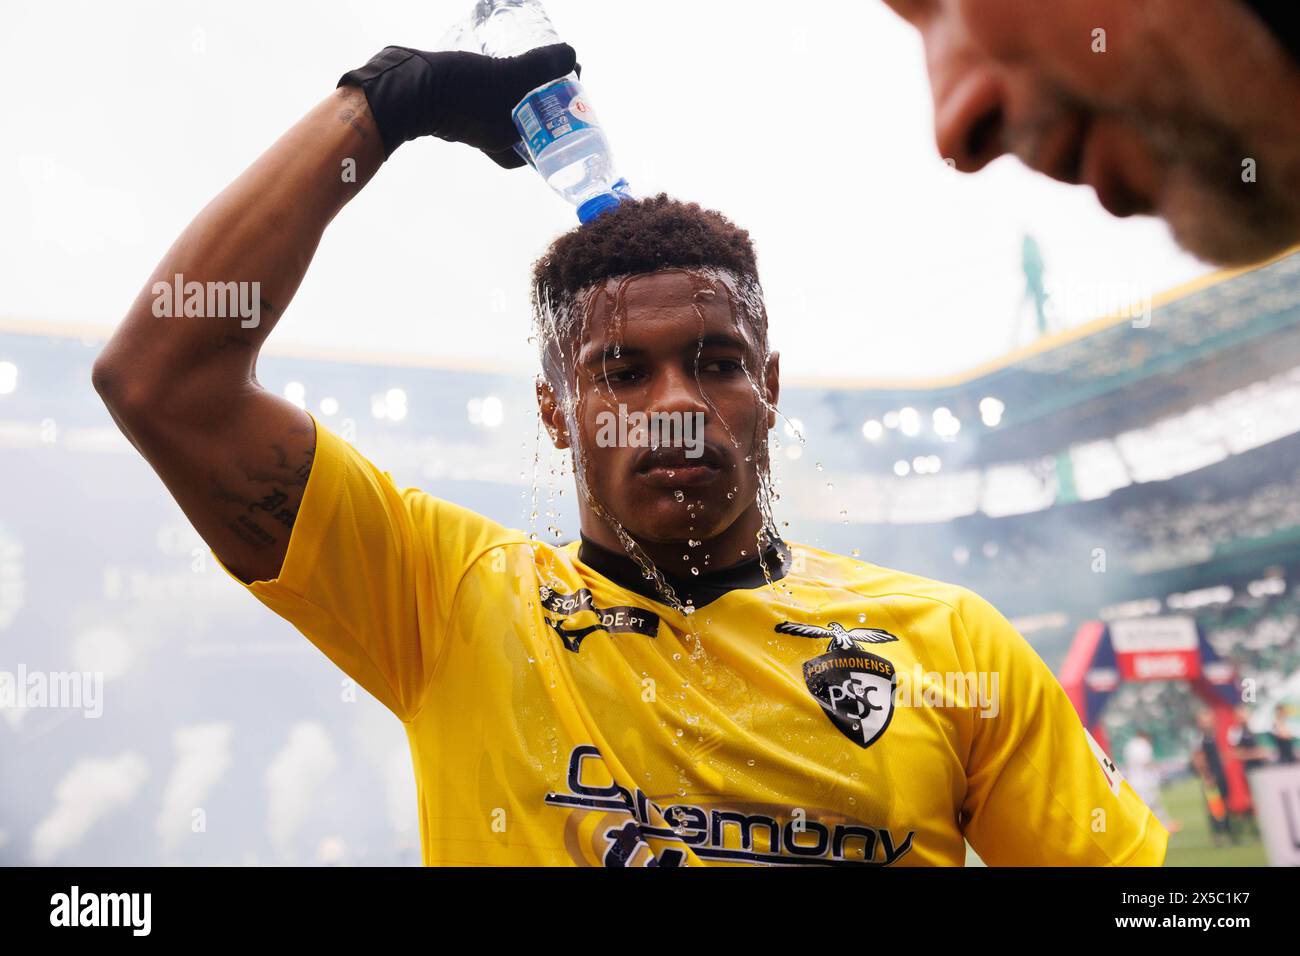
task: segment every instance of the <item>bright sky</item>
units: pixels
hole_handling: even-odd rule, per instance
[[[961,371],[1024,341],[1029,313],[1022,310],[1021,241],[1026,231],[1038,238],[1047,266],[1047,279],[1068,325],[1208,271],[1173,245],[1162,223],[1109,218],[1087,189],[1056,185],[1005,159],[974,178],[950,171],[935,153],[920,39],[877,0],[773,4],[737,0],[629,2],[551,0],[546,4],[560,33],[578,49],[586,88],[605,126],[620,169],[640,195],[663,191],[719,209],[750,230],[757,244],[776,345],[786,376],[925,376]],[[472,0],[379,3],[164,0],[112,3],[8,0],[0,41],[0,71],[8,91],[0,201],[0,317],[106,324],[117,322],[163,252],[195,213],[351,69],[389,43],[431,49]],[[532,369],[536,356],[526,341],[528,268],[552,236],[576,223],[572,210],[527,169],[506,173],[466,147],[431,140],[405,145],[328,231],[309,274],[275,336],[279,342],[387,351]]]

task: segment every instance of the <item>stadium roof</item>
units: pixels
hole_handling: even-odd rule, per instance
[[[1150,305],[1099,319],[1051,336],[962,374],[932,380],[824,382],[838,427],[857,435],[866,423],[911,407],[925,423],[938,407],[968,427],[946,440],[924,425],[906,444],[908,454],[924,454],[927,442],[970,465],[1027,458],[1057,450],[1043,446],[1047,438],[1063,445],[1114,436],[1207,403],[1234,390],[1300,365],[1300,253],[1292,253],[1254,267],[1211,274],[1151,299]],[[881,466],[900,455],[900,443],[885,429],[874,456]],[[996,427],[986,427],[980,402],[994,398]]]

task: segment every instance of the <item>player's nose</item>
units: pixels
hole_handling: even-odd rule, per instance
[[[651,394],[649,411],[667,413],[677,412],[685,414],[701,413],[707,415],[709,406],[694,370],[670,366],[662,369],[655,377],[655,386]]]
[[[960,171],[970,173],[976,172],[1005,152],[1006,92],[1001,78],[989,64],[969,61],[958,61],[956,53],[947,63],[930,63],[935,102],[935,137],[940,156]]]

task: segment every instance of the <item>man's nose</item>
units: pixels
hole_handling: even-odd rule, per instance
[[[990,66],[973,63],[956,63],[938,64],[931,61],[931,74],[935,98],[935,136],[941,157],[962,172],[974,173],[1006,151],[1005,132],[1006,93],[1002,80]]]
[[[708,414],[709,406],[693,368],[675,368],[661,371],[656,377],[655,386],[650,397],[650,411],[665,412],[680,412],[686,414],[699,412]]]

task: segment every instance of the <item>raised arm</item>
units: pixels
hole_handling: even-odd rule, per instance
[[[341,87],[306,115],[196,217],[162,259],[94,367],[94,384],[124,433],[155,469],[199,532],[228,567],[246,581],[276,576],[310,469],[315,442],[313,422],[303,410],[261,388],[254,373],[257,353],[301,281],[327,224],[376,171],[383,160],[382,144],[364,96],[357,88]],[[184,288],[203,290],[185,316]],[[209,283],[221,292],[213,296],[213,315],[207,315]],[[341,174],[348,160],[355,164],[355,182]],[[236,283],[234,297],[223,294],[232,287],[215,283]]]
[[[516,137],[508,111],[527,91],[574,68],[573,49],[561,44],[502,61],[465,53],[427,53],[389,46],[362,68],[344,75],[339,88],[308,113],[200,213],[168,250],[95,365],[92,382],[123,432],[156,471],[198,531],[228,568],[246,582],[274,578],[279,572],[311,469],[316,437],[308,414],[260,386],[255,373],[258,351],[300,284],[326,226],[403,141],[429,134],[478,147],[504,167],[521,165],[510,149]]]

